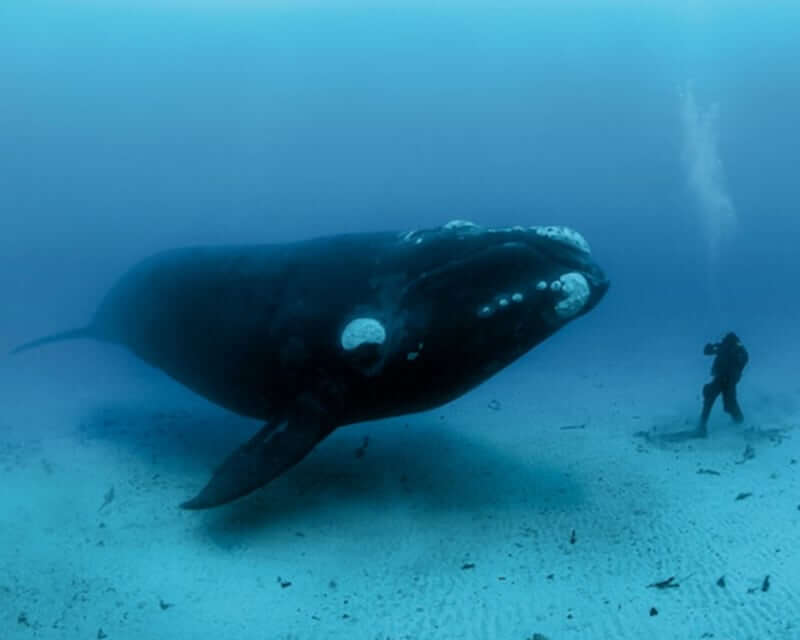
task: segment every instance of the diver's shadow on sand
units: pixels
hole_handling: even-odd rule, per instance
[[[497,447],[447,425],[435,423],[425,414],[402,421],[393,420],[349,426],[337,430],[296,467],[255,493],[226,506],[206,512],[202,517],[212,536],[287,525],[302,518],[303,514],[324,509],[329,517],[333,508],[342,518],[352,505],[362,511],[407,506],[431,512],[456,510],[471,513],[484,507],[497,508],[519,507],[534,512],[552,508],[567,509],[582,502],[583,490],[564,470],[539,460],[526,460],[513,455],[514,451]],[[154,412],[107,406],[94,412],[81,423],[80,434],[84,440],[100,440],[133,453],[147,461],[156,473],[174,475],[181,487],[202,488],[216,464],[260,427],[257,422],[224,415],[195,415],[191,412]]]
[[[721,443],[728,445],[732,443],[737,444],[741,442],[752,443],[768,442],[772,444],[779,444],[790,437],[791,426],[765,427],[752,424],[744,425],[724,425],[705,433],[701,432],[700,428],[688,426],[687,421],[673,420],[653,425],[649,430],[634,431],[633,436],[643,444],[666,450],[676,450],[683,447],[714,448]]]
[[[685,443],[702,442],[707,439],[707,435],[704,435],[698,428],[659,431],[656,427],[648,431],[641,430],[634,433],[634,437],[642,439],[646,443],[659,448],[669,448],[672,446]]]

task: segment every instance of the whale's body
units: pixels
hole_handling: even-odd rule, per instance
[[[433,230],[340,235],[287,244],[174,249],[149,257],[128,271],[104,298],[89,326],[25,344],[18,351],[59,339],[87,337],[120,344],[207,399],[240,414],[265,420],[267,425],[224,462],[201,493],[183,506],[198,509],[225,503],[262,486],[303,458],[318,442],[338,426],[433,408],[463,395],[596,304],[609,286],[580,234],[558,227],[488,229],[458,221]]]

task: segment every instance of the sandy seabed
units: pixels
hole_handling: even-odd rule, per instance
[[[800,638],[800,451],[798,398],[788,394],[777,399],[759,391],[767,383],[755,381],[741,396],[748,421],[737,428],[716,409],[710,440],[665,444],[652,434],[686,429],[697,411],[695,385],[676,374],[655,387],[625,375],[591,370],[554,375],[536,371],[535,359],[505,372],[462,399],[433,412],[344,428],[325,441],[299,466],[263,490],[226,508],[187,513],[176,506],[202,486],[215,463],[259,426],[202,403],[160,376],[58,386],[48,369],[35,396],[30,372],[4,386],[8,409],[0,419],[0,634],[1,638],[170,639],[194,638],[415,640],[419,639],[706,638],[725,639]]]

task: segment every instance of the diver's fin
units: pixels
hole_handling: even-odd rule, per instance
[[[12,350],[9,355],[12,355],[47,344],[54,342],[83,338],[91,338],[95,337],[94,329],[90,326],[66,331],[44,337],[21,345]]]
[[[278,422],[270,422],[252,438],[232,453],[215,472],[208,483],[197,496],[181,504],[182,508],[191,510],[204,509],[222,505],[244,496],[265,485],[303,459],[334,428],[325,411],[312,399],[301,399],[288,419]]]

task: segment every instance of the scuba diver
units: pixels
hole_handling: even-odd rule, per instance
[[[721,393],[723,400],[723,408],[738,425],[742,422],[744,418],[737,400],[736,386],[749,359],[747,351],[735,333],[729,331],[719,343],[710,343],[705,345],[704,355],[715,355],[711,371],[712,381],[703,387],[703,406],[698,431],[701,437],[707,437],[707,424],[710,413],[716,399]]]

